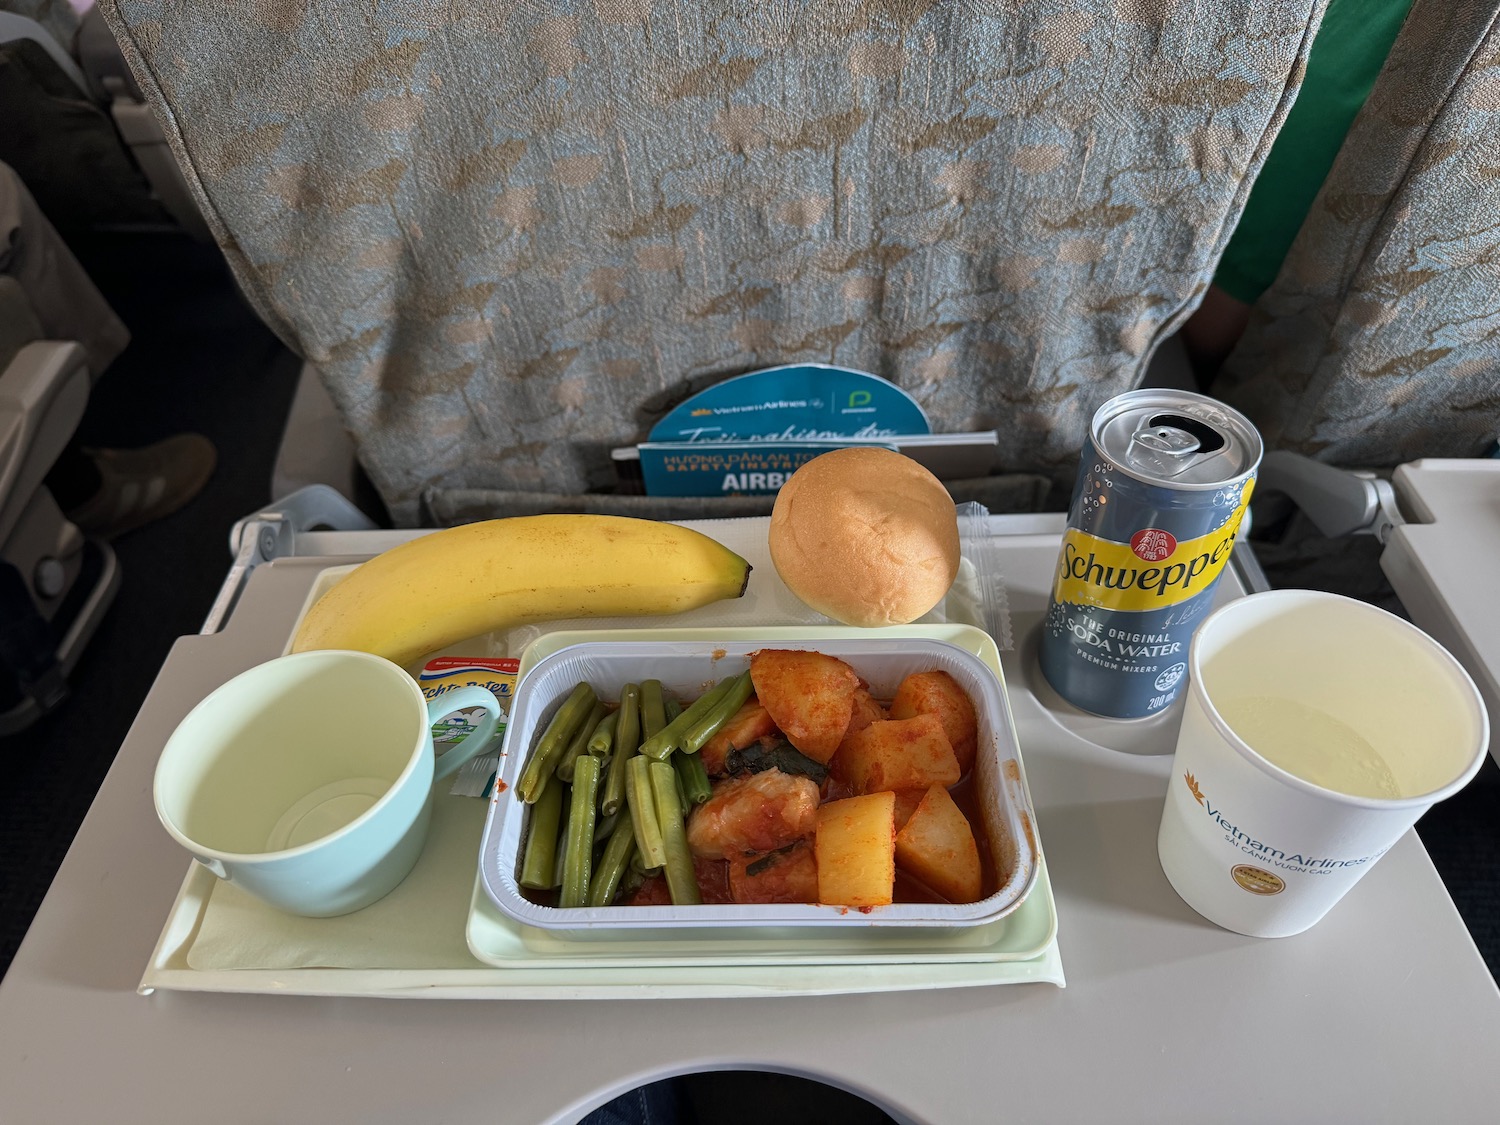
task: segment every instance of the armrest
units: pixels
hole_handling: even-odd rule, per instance
[[[1330,539],[1352,534],[1372,534],[1382,543],[1387,542],[1392,529],[1405,523],[1390,484],[1367,472],[1337,468],[1288,451],[1272,451],[1264,456],[1256,485],[1265,493],[1280,492],[1296,503],[1312,521],[1322,535]]]
[[[74,343],[38,342],[24,345],[0,375],[0,545],[6,541],[19,517],[76,430],[82,418],[90,390],[90,377],[83,349]]]

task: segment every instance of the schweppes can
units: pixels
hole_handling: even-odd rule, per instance
[[[1210,398],[1185,391],[1147,389],[1126,393],[1105,403],[1094,416],[1081,460],[1041,638],[1040,661],[1045,678],[1064,699],[1083,710],[1110,717],[1135,718],[1155,714],[1173,703],[1186,675],[1189,640],[1198,622],[1208,613],[1214,588],[1229,558],[1249,502],[1263,447],[1259,433],[1243,415]]]

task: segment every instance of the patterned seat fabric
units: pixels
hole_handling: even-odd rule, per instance
[[[834,362],[879,373],[913,394],[940,429],[998,429],[1006,477],[954,489],[1001,507],[1034,507],[1070,484],[1089,417],[1102,401],[1138,384],[1145,360],[1195,305],[1296,89],[1321,0],[1021,0],[1003,5],[861,0],[806,4],[777,0],[561,0],[529,4],[310,4],[302,0],[106,0],[102,5],[251,301],[288,343],[317,366],[398,524],[441,521],[565,504],[612,505],[609,449],[642,439],[652,420],[687,392],[737,372],[788,361]],[[649,515],[668,511],[638,497],[620,503]]]
[[[1276,281],[1254,308],[1251,325],[1211,390],[1252,415],[1271,446],[1288,448],[1340,465],[1390,467],[1421,457],[1477,456],[1492,446],[1500,420],[1500,55],[1500,5],[1493,1],[1417,0],[1380,76],[1298,234]]]

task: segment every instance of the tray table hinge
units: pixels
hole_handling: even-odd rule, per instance
[[[374,530],[377,525],[340,493],[327,485],[315,484],[296,490],[272,505],[237,521],[229,535],[232,566],[200,630],[200,634],[216,633],[224,626],[254,569],[263,563],[296,555],[297,533],[317,530],[348,531]]]

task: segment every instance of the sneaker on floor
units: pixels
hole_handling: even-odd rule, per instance
[[[181,433],[140,449],[102,449],[86,451],[98,468],[103,482],[95,496],[67,513],[67,518],[86,533],[102,539],[112,539],[177,511],[195,497],[207,483],[218,460],[214,445],[200,434]]]

